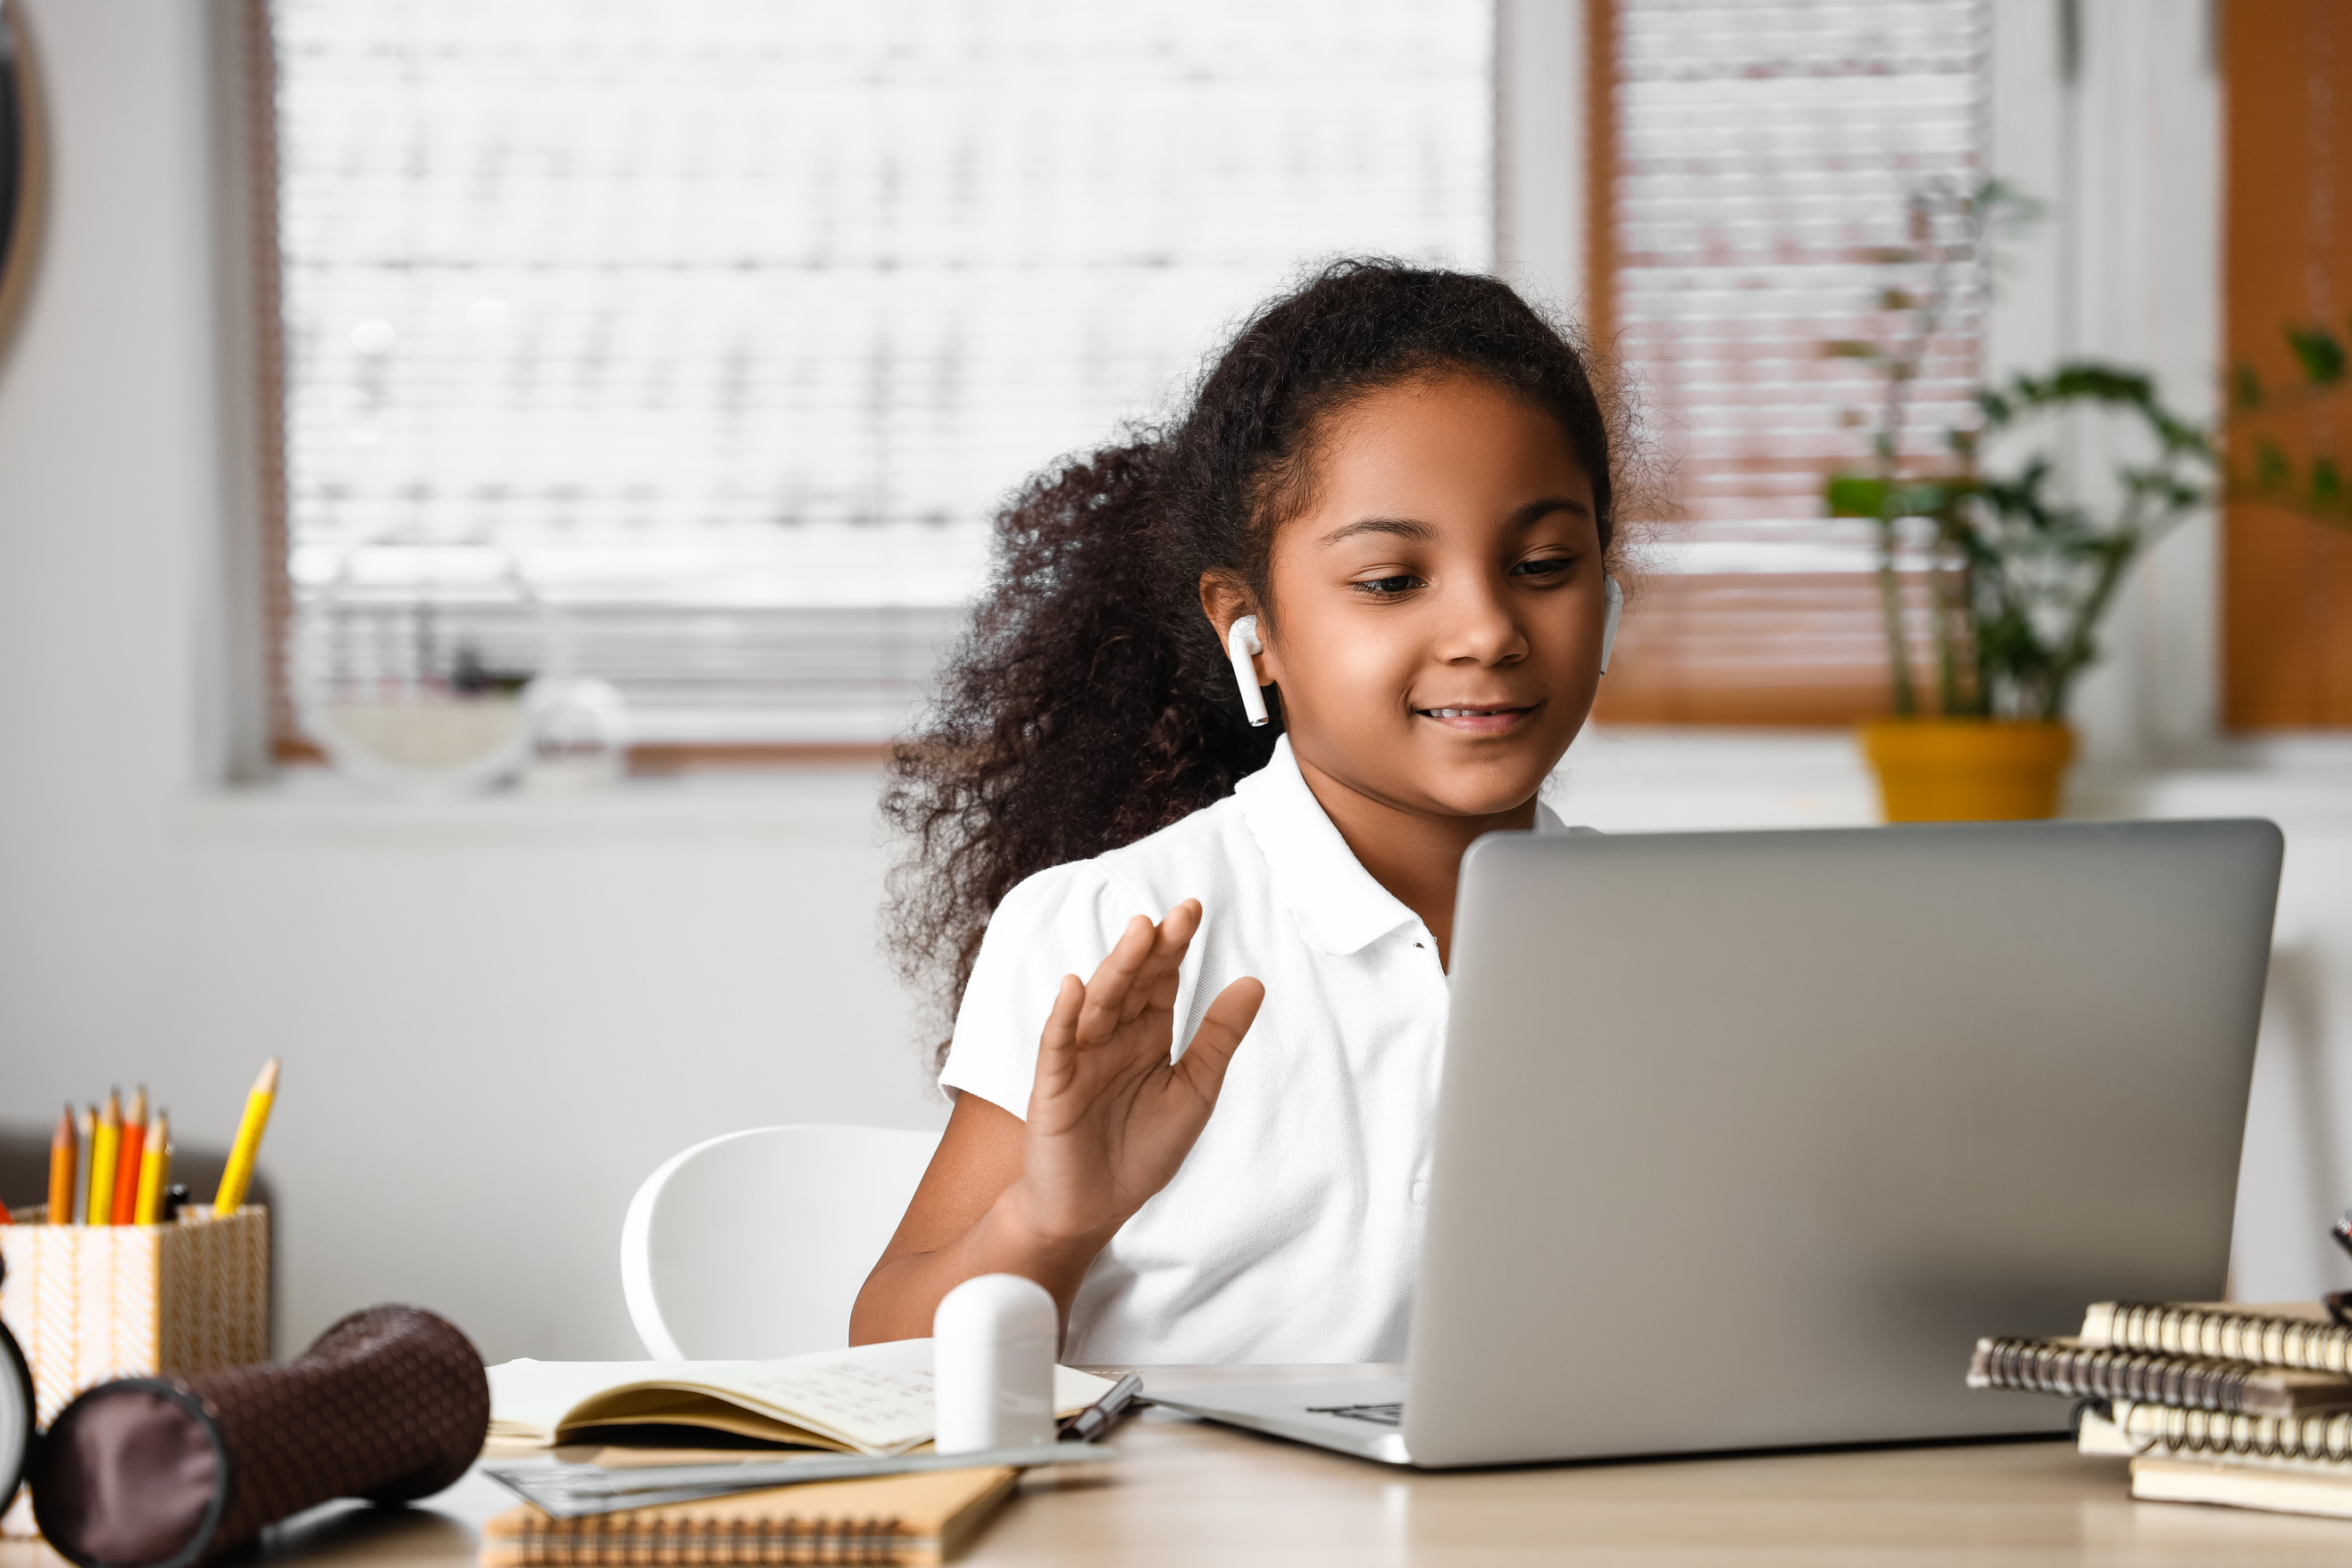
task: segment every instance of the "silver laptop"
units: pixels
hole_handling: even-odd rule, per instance
[[[1833,831],[1608,836],[1490,835],[1469,850],[1459,893],[1450,1021],[1408,1375],[1377,1383],[1248,1385],[1152,1396],[1160,1405],[1370,1458],[1438,1467],[2028,1433],[2063,1427],[2063,1401],[1963,1387],[1979,1335],[2072,1333],[2096,1300],[2215,1300],[2222,1291],[2283,838],[2267,821],[1976,825]]]

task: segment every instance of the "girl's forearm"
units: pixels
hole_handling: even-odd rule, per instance
[[[1007,1188],[975,1225],[949,1244],[934,1250],[904,1254],[879,1263],[862,1288],[853,1310],[849,1337],[852,1345],[929,1336],[938,1303],[951,1289],[968,1279],[991,1273],[1010,1273],[1034,1280],[1053,1295],[1065,1337],[1075,1296],[1088,1268],[1112,1233],[1070,1240],[1043,1237],[1024,1218],[1021,1183]]]

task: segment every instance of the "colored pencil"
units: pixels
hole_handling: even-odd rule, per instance
[[[160,1220],[163,1193],[167,1184],[170,1151],[168,1115],[159,1108],[146,1133],[132,1222],[139,1225],[154,1225]]]
[[[132,1223],[136,1205],[148,1115],[147,1100],[144,1085],[139,1086],[124,1115],[108,1223],[119,1226]]]
[[[64,1109],[52,1138],[47,1222],[60,1226],[73,1223],[79,1143],[73,1111],[69,1102]]]
[[[212,1207],[215,1218],[234,1215],[243,1203],[252,1175],[255,1158],[271,1110],[279,1079],[280,1060],[273,1056],[264,1067],[249,1092],[241,1122]]]
[[[116,1175],[121,1121],[119,1089],[110,1089],[110,1098],[97,1119],[91,1142],[88,1187],[87,1223],[96,1226],[111,1224],[113,1183]]]

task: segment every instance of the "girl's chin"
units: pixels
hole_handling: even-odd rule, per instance
[[[1440,764],[1423,776],[1419,793],[1451,815],[1468,817],[1502,816],[1530,806],[1550,770],[1544,758],[1529,755],[1524,759],[1491,754],[1455,767]]]

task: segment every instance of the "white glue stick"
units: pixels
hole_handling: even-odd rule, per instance
[[[994,1447],[1050,1443],[1055,1441],[1054,1376],[1058,1331],[1057,1311],[1050,1293],[1032,1280],[1008,1274],[991,1274],[969,1279],[948,1293],[938,1306],[933,1324],[937,1453],[952,1454]]]

